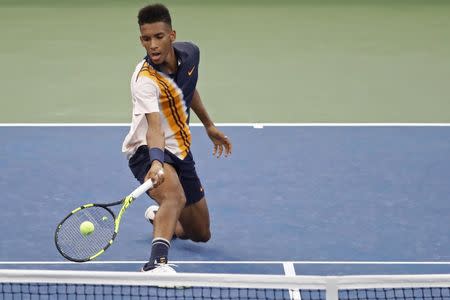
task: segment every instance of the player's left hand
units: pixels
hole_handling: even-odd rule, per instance
[[[209,137],[213,143],[214,144],[213,155],[218,157],[219,158],[223,153],[224,151],[224,156],[226,157],[232,153],[232,145],[231,140],[213,125],[212,125],[208,127],[207,126],[206,130]]]

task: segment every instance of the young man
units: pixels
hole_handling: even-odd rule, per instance
[[[202,103],[199,93],[196,89],[199,61],[199,49],[194,44],[185,42],[175,42],[176,32],[172,29],[170,13],[166,7],[160,4],[153,4],[140,9],[138,16],[141,43],[148,54],[137,66],[131,80],[131,88],[133,107],[131,128],[123,143],[123,150],[129,160],[129,165],[135,177],[142,183],[147,180],[154,181],[154,188],[147,192],[160,206],[153,220],[153,238],[150,260],[143,266],[142,271],[163,272],[175,272],[167,263],[170,241],[173,236],[183,239],[190,239],[197,242],[207,242],[211,235],[210,231],[209,214],[203,189],[196,173],[194,160],[190,150],[191,136],[188,122],[191,108],[203,124],[209,137],[214,144],[213,155],[231,154],[232,145],[229,139],[215,127]]]

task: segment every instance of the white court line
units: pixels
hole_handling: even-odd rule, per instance
[[[283,265],[284,271],[286,276],[291,277],[296,276],[295,268],[293,263],[289,262],[284,262]],[[300,290],[294,289],[290,289],[289,291],[290,299],[295,300],[301,300],[301,297]]]
[[[197,261],[171,261],[171,263],[178,264],[284,264],[301,264],[306,265],[310,264],[331,265],[337,264],[340,265],[450,265],[450,261]],[[0,265],[38,265],[79,264],[79,263],[67,261],[0,261]],[[90,261],[82,264],[140,264],[145,263],[148,261]]]
[[[284,271],[286,276],[295,276],[296,274],[294,266],[294,264],[290,262],[284,262],[283,265]]]
[[[252,127],[256,128],[273,127],[383,127],[387,126],[400,127],[446,127],[450,126],[450,123],[216,123],[216,126],[223,127]],[[0,127],[127,127],[131,125],[128,123],[0,123]],[[200,126],[204,126],[200,123],[192,123],[189,125],[195,127]]]

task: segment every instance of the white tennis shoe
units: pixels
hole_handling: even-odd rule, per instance
[[[155,219],[156,213],[158,211],[159,207],[158,205],[152,205],[147,208],[144,215],[147,220],[152,224],[153,224],[153,220]]]
[[[143,267],[141,270],[143,272],[149,273],[166,274],[173,274],[177,273],[173,267],[171,267],[175,265],[165,264],[157,264],[153,269],[146,271],[145,271]]]
[[[159,210],[159,206],[157,205],[152,205],[147,208],[144,215],[146,220],[147,220],[153,225],[154,220],[157,212]],[[176,239],[177,237],[175,233],[174,233],[172,237],[172,239]]]

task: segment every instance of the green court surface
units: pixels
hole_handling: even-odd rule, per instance
[[[192,40],[202,48],[199,90],[215,122],[450,122],[450,6],[449,1],[275,1],[163,1],[171,9],[179,40]],[[145,54],[138,41],[137,12],[147,1],[24,1],[0,0],[0,83],[0,123],[15,122],[130,122],[129,80],[135,65]]]

